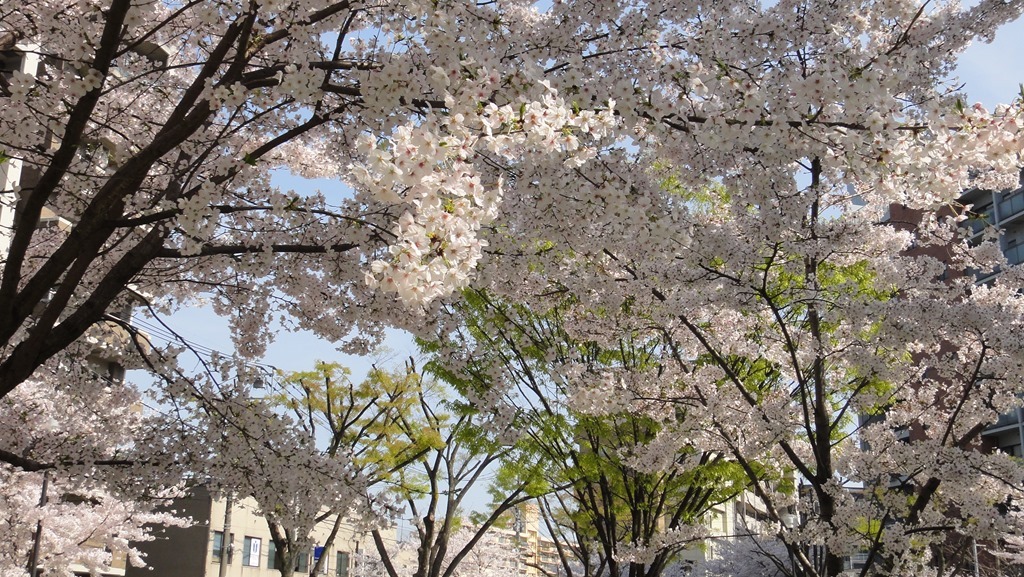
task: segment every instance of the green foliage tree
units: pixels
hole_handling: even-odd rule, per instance
[[[505,440],[508,434],[507,427],[492,421],[470,403],[448,398],[448,391],[437,382],[424,377],[411,358],[404,371],[372,370],[367,380],[377,389],[404,391],[403,408],[388,431],[389,455],[397,448],[410,459],[399,459],[378,478],[384,492],[406,506],[416,528],[416,554],[413,577],[452,577],[461,563],[491,528],[501,523],[516,506],[536,497],[536,491],[543,489],[527,470],[512,474],[508,471],[501,473],[491,488],[493,500],[487,509],[472,516],[472,526],[464,527],[463,517],[469,496],[494,472],[496,466],[514,450]],[[400,577],[393,551],[389,551],[380,530],[373,530],[372,537],[388,577]],[[452,538],[461,527],[470,529],[470,539],[456,543]]]
[[[695,449],[666,455],[658,453],[657,444],[665,423],[684,417],[676,411],[658,417],[621,410],[590,411],[578,397],[584,382],[610,370],[627,379],[654,369],[664,351],[661,341],[625,331],[612,341],[602,343],[570,334],[567,302],[556,302],[551,307],[502,302],[482,292],[466,292],[463,304],[450,311],[457,325],[435,348],[441,360],[432,365],[440,376],[469,397],[500,399],[511,413],[521,435],[504,464],[505,470],[534,469],[550,486],[562,488],[545,494],[538,500],[549,534],[554,536],[565,575],[628,575],[632,577],[658,577],[699,533],[696,529],[710,509],[736,495],[748,485],[741,468],[720,454]],[[551,368],[572,363],[584,369],[571,378],[555,375]]]
[[[400,432],[416,406],[418,381],[411,379],[381,379],[377,370],[358,383],[351,380],[351,370],[337,363],[317,361],[311,370],[280,374],[280,390],[266,399],[290,413],[305,437],[329,458],[344,460],[348,465],[352,482],[361,485],[365,491],[387,480],[426,451],[436,441],[428,434],[403,436]],[[306,500],[304,495],[289,495],[282,491],[277,502],[265,508],[264,513],[276,548],[278,569],[283,577],[290,577],[302,556],[309,553],[309,529],[319,523],[331,522],[331,529],[324,546],[331,547],[348,512],[317,502],[306,504],[318,509],[310,512],[313,524],[302,527],[288,521],[290,517],[282,514],[286,508],[301,507]],[[373,513],[375,503],[368,492],[365,514]],[[316,575],[327,556],[315,560],[312,570]]]

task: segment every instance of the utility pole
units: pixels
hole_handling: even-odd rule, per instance
[[[35,577],[38,573],[38,565],[42,526],[42,516],[39,518],[34,537],[33,545],[28,562],[28,569],[30,577]],[[39,506],[41,508],[47,504],[47,495],[49,470],[44,471]]]
[[[515,572],[518,577],[520,570],[520,566],[524,552],[524,548],[522,546],[520,536],[524,529],[524,524],[521,510],[519,504],[513,508],[514,521],[515,539],[514,545],[516,549],[515,556]]]
[[[231,520],[233,505],[233,493],[228,493],[226,499],[222,539],[221,556],[218,577],[226,577],[227,571],[227,567],[233,548],[233,540],[231,536]]]
[[[976,537],[971,537],[973,568],[973,577],[980,577],[980,571],[978,555],[978,549]]]

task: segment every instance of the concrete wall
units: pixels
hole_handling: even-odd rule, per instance
[[[212,500],[209,493],[204,488],[197,488],[187,497],[177,500],[166,508],[174,510],[178,516],[190,517],[194,523],[191,527],[185,528],[157,526],[153,532],[155,540],[133,545],[146,555],[145,561],[149,567],[141,568],[129,566],[126,570],[126,577],[203,577],[207,566],[207,558],[209,550],[209,529]]]

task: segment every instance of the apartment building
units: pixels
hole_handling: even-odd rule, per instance
[[[176,500],[171,507],[180,515],[193,519],[192,527],[159,527],[154,529],[155,540],[134,545],[145,554],[148,568],[128,567],[125,577],[278,577],[280,561],[265,518],[259,513],[256,501],[248,497],[231,502],[230,528],[227,536],[224,531],[228,501],[223,498],[214,498],[204,487],[197,487],[189,496]],[[300,555],[295,570],[297,576],[310,575],[318,559],[322,559],[319,576],[348,577],[363,573],[357,565],[363,557],[360,552],[375,546],[369,535],[355,530],[354,524],[344,519],[331,547],[324,547],[337,517],[331,517],[314,528],[311,548]],[[395,536],[393,530],[385,533],[385,539],[394,541]]]
[[[0,164],[0,255],[5,255],[9,249],[15,213],[17,209],[20,192],[23,188],[31,188],[40,173],[33,167],[27,167],[19,158],[5,158]],[[26,50],[0,50],[0,76],[7,82],[15,72],[36,74],[41,64],[40,58],[36,53]]]
[[[1024,260],[1024,188],[1003,191],[971,190],[960,199],[961,204],[972,205],[969,218],[964,223],[965,233],[969,242],[979,237],[987,227],[992,226],[1003,230],[1004,234],[1000,242],[1003,252],[1010,264],[1021,264]],[[979,281],[983,282],[996,272],[990,271],[979,276]]]
[[[555,543],[551,538],[541,532],[539,510],[535,504],[527,503],[516,507],[512,513],[512,521],[507,527],[491,527],[486,535],[498,546],[517,550],[518,554],[511,555],[500,569],[509,576],[536,577],[565,575]]]
[[[968,242],[974,242],[982,236],[986,228],[993,226],[1003,231],[1000,242],[1003,253],[1011,265],[1024,264],[1024,186],[1011,190],[1001,191],[973,190],[966,193],[961,199],[961,204],[972,205],[969,217],[963,224]],[[1024,408],[1020,407],[1003,415],[983,433],[984,440],[983,449],[996,450],[1024,459]],[[978,278],[978,282],[983,283],[999,275],[997,271],[972,271]]]
[[[744,491],[730,499],[711,507],[702,519],[708,531],[708,538],[684,549],[677,557],[676,562],[689,567],[704,567],[709,560],[735,554],[736,545],[748,542],[752,538],[762,533],[765,524],[769,518],[766,508],[762,500],[751,491]]]

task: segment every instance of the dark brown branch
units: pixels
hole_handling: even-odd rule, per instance
[[[43,208],[52,194],[58,187],[76,155],[80,141],[101,95],[101,89],[97,87],[80,98],[73,108],[65,125],[63,138],[49,165],[40,178],[33,192],[19,210],[0,283],[0,319],[11,324],[2,331],[4,340],[10,337],[25,315],[15,313],[17,288],[22,279],[21,268]],[[118,0],[112,3],[105,16],[106,22],[91,66],[105,77],[108,73],[117,47],[123,21],[130,7],[130,1]],[[54,283],[48,282],[44,288],[36,287],[37,295],[28,295],[36,300]]]
[[[268,251],[275,253],[318,254],[347,252],[360,246],[355,244],[314,245],[290,244],[275,244],[270,246],[224,245],[205,245],[196,253],[186,253],[179,249],[169,248],[164,248],[156,252],[155,258],[192,258],[205,256],[253,254]]]
[[[21,456],[0,448],[0,462],[8,464],[27,472],[36,472],[56,469],[60,467],[91,465],[99,466],[120,467],[136,466],[142,464],[153,464],[148,461],[139,461],[127,459],[112,459],[89,461],[65,461],[57,463],[50,463],[39,461]]]
[[[288,28],[283,28],[269,33],[263,36],[252,49],[254,52],[259,50],[266,46],[288,37],[291,36],[291,27],[306,26],[319,22],[350,8],[350,3],[346,0],[326,7],[312,13],[309,17],[302,21],[293,24]]]

